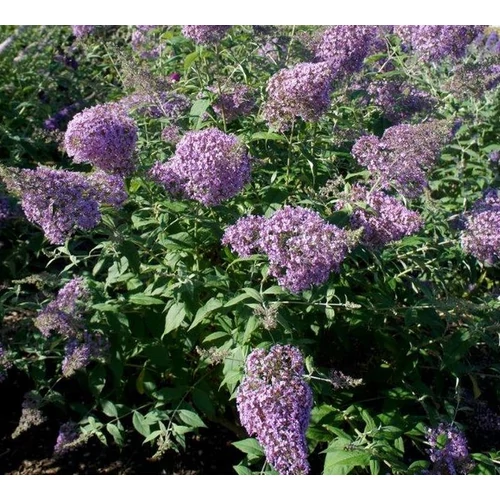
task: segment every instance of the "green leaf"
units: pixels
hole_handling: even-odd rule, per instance
[[[98,364],[92,371],[89,376],[89,387],[92,394],[96,397],[101,393],[104,388],[106,381],[106,371],[103,365]]]
[[[380,473],[380,464],[379,460],[375,458],[371,458],[369,462],[370,470],[371,475],[379,475]]]
[[[230,337],[230,335],[228,332],[224,332],[220,331],[219,332],[215,332],[209,335],[203,339],[203,343],[204,343],[219,339],[221,338]]]
[[[129,302],[140,305],[164,305],[164,301],[161,300],[155,297],[150,296],[143,293],[137,293],[139,294],[134,294],[129,296],[128,299]]]
[[[264,457],[264,450],[255,438],[249,438],[232,443],[233,447],[234,446],[243,452],[251,456],[258,457]]]
[[[193,321],[188,330],[189,331],[195,327],[212,312],[222,307],[223,305],[221,301],[215,298],[211,298],[207,303],[198,310]]]
[[[134,428],[142,435],[145,437],[148,437],[150,433],[150,428],[148,424],[147,425],[144,418],[138,411],[134,411],[133,414],[133,420],[132,418]]]
[[[109,433],[113,438],[115,442],[118,446],[123,446],[124,444],[124,435],[122,431],[114,424],[112,423],[108,423],[107,425],[106,423],[106,428]]]
[[[178,411],[178,415],[181,420],[188,425],[195,428],[200,427],[205,427],[206,429],[206,426],[199,416],[194,412],[189,410],[183,409]]]
[[[354,450],[350,451],[342,450],[336,450],[338,451],[333,451],[326,454],[323,474],[328,475],[344,475],[351,471],[354,467],[359,466],[365,467],[369,465],[371,456],[368,452],[361,450]]]
[[[240,475],[252,475],[252,471],[248,467],[241,465],[235,465],[237,466],[233,466],[233,468],[239,476]]]
[[[250,296],[246,293],[244,293],[234,297],[225,303],[224,302],[224,307],[226,308],[231,307],[249,298]]]
[[[102,400],[101,403],[101,407],[104,414],[109,417],[118,417],[118,411],[115,405],[110,401],[106,400]]]
[[[258,140],[264,140],[281,141],[285,141],[286,139],[283,135],[271,132],[256,132],[250,137],[249,142],[252,142]]]
[[[258,293],[255,289],[247,287],[244,287],[243,290],[251,297],[258,302],[261,303],[263,302],[263,299],[259,292]]]
[[[187,72],[192,65],[199,57],[199,53],[196,51],[187,55],[184,61],[184,71]]]
[[[210,396],[206,391],[195,388],[193,391],[192,396],[193,402],[195,406],[210,418],[210,417],[215,415],[216,411],[215,407]]]
[[[163,336],[173,331],[179,327],[182,323],[184,319],[186,314],[185,307],[184,303],[174,303],[170,308],[165,319],[165,326]]]

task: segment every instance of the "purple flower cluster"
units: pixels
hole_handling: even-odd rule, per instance
[[[76,228],[87,230],[91,229],[99,223],[101,216],[99,208],[98,195],[86,176],[80,173],[60,170],[54,170],[40,165],[36,170],[26,169],[10,169],[5,179],[8,188],[21,196],[21,206],[28,220],[41,226],[48,240],[54,244],[63,244]]]
[[[451,136],[450,125],[445,121],[430,121],[415,125],[400,124],[386,129],[381,139],[373,135],[362,136],[354,145],[352,149],[352,154],[361,165],[369,169],[384,190],[392,185],[407,197],[415,197],[420,195],[427,185],[427,172],[438,160],[442,147],[447,143]]]
[[[220,93],[216,88],[209,89],[217,94],[216,100],[212,106],[214,110],[218,115],[223,116],[226,122],[229,122],[241,116],[246,116],[251,112],[255,105],[255,101],[252,90],[249,86],[240,84],[233,87]]]
[[[82,277],[75,277],[62,288],[58,292],[57,297],[44,308],[37,317],[35,321],[35,326],[41,331],[44,336],[48,338],[54,331],[65,337],[76,337],[84,328],[83,314],[84,308],[83,302],[90,296]]]
[[[32,391],[25,394],[23,399],[21,415],[17,426],[11,435],[12,439],[16,439],[20,435],[32,427],[40,425],[45,422],[46,418],[41,411],[40,408],[42,404],[42,398],[37,392]]]
[[[255,252],[265,253],[270,261],[269,274],[277,279],[278,283],[294,293],[298,293],[311,287],[326,282],[332,270],[338,272],[348,250],[348,238],[346,232],[332,224],[327,223],[314,211],[300,207],[285,207],[275,212],[268,220],[262,217],[250,216],[240,219],[235,225],[228,228],[223,236],[222,243],[231,246],[240,256],[247,256]]]
[[[296,116],[306,121],[317,121],[327,110],[330,104],[330,91],[333,78],[333,73],[328,63],[300,63],[289,69],[283,69],[271,77],[267,86],[268,98],[263,111],[264,118],[272,125],[279,130],[287,130]]]
[[[499,191],[494,189],[490,189],[485,192],[482,199],[478,200],[471,209],[465,216],[465,226],[461,236],[461,244],[464,251],[476,257],[479,261],[493,263],[500,259],[500,200]]]
[[[135,121],[129,117],[123,108],[116,104],[105,104],[88,108],[75,115],[69,123],[65,136],[64,143],[67,153],[77,163],[87,162],[111,174],[129,175],[134,169],[133,156],[137,140],[138,129]]]
[[[376,190],[371,191],[358,184],[353,186],[349,199],[350,203],[360,204],[355,207],[350,218],[351,225],[354,229],[363,228],[361,243],[371,248],[380,248],[391,242],[399,240],[405,236],[415,233],[423,226],[423,220],[417,212],[407,209],[399,200],[380,191]],[[337,203],[337,209],[343,209],[344,202]]]
[[[238,390],[237,397],[237,406],[241,422],[250,435],[255,435],[265,451],[267,461],[281,474],[305,474],[309,473],[308,450],[305,435],[308,427],[312,405],[312,392],[309,386],[303,379],[303,356],[297,348],[287,345],[274,345],[268,354],[264,349],[255,349],[247,358],[245,376]]]
[[[182,28],[182,34],[186,37],[193,40],[197,45],[214,44],[220,41],[231,27],[230,25],[184,25]]]
[[[54,448],[54,456],[61,456],[65,454],[69,451],[69,447],[78,440],[80,434],[77,425],[73,422],[68,422],[61,425]]]
[[[98,170],[90,174],[87,178],[95,193],[94,197],[100,205],[109,205],[118,208],[125,202],[128,196],[124,179],[120,175],[108,174],[106,172]]]
[[[327,62],[332,69],[335,76],[344,76],[361,70],[364,60],[370,51],[378,34],[378,30],[376,26],[355,25],[335,25],[326,29],[315,49],[316,60]]]
[[[429,453],[430,459],[433,464],[430,474],[441,475],[465,475],[471,470],[472,462],[468,450],[466,436],[454,426],[441,423],[437,428],[428,430],[427,435],[427,440],[430,447]]]
[[[95,26],[96,25],[71,25],[73,35],[78,39],[82,38],[88,35],[94,30]]]
[[[147,59],[154,59],[158,57],[165,48],[165,44],[159,44],[148,36],[149,32],[154,29],[157,25],[137,25],[135,30],[132,32],[131,41],[132,48],[139,53],[142,58]]]
[[[500,54],[500,40],[497,32],[493,30],[489,33],[489,34],[487,38],[485,40],[484,46],[486,50],[487,51],[493,54]]]
[[[485,26],[473,25],[402,25],[394,27],[394,33],[400,37],[405,47],[410,48],[417,52],[424,61],[439,61],[448,56],[456,59],[461,58],[465,55],[467,48],[479,34],[483,32]]]
[[[0,383],[4,381],[6,379],[7,375],[7,371],[13,366],[11,361],[9,360],[8,353],[0,343]]]
[[[70,105],[63,108],[54,114],[44,121],[43,127],[47,130],[53,131],[54,130],[62,130],[66,126],[68,122],[78,111],[81,107],[81,103],[74,103]]]
[[[485,92],[495,89],[500,83],[500,65],[493,64],[491,60],[486,59],[465,63],[456,67],[453,75],[442,87],[451,93],[458,99],[468,99],[472,96],[477,98],[481,98]]]
[[[181,130],[177,125],[167,125],[162,131],[161,137],[166,143],[175,144],[176,144],[180,141],[182,137]]]
[[[157,118],[164,117],[176,120],[190,107],[190,102],[188,98],[178,93],[161,91],[156,93],[144,93],[138,92],[122,98],[118,103],[127,113],[134,111],[141,115]]]
[[[62,362],[62,373],[64,377],[69,378],[77,371],[86,367],[92,361],[103,357],[108,349],[108,343],[101,335],[96,333],[92,335],[85,331],[80,336],[68,338],[65,348],[65,355]]]
[[[287,40],[283,39],[283,37],[275,38],[269,38],[262,43],[257,50],[257,54],[261,57],[270,60],[273,64],[278,64],[286,60],[286,56],[288,52],[288,45]]]
[[[152,178],[163,185],[165,189],[173,195],[180,195],[187,198],[196,200],[206,206],[212,206],[217,205],[239,193],[250,178],[250,161],[244,148],[236,136],[224,133],[217,129],[211,128],[200,131],[188,132],[177,145],[175,155],[166,163],[157,163],[150,171]]]
[[[489,153],[488,158],[493,164],[498,164],[500,161],[500,150],[494,150]]]
[[[429,93],[417,89],[406,82],[399,81],[377,80],[369,84],[367,91],[375,105],[379,106],[386,118],[395,124],[401,123],[417,113],[427,113],[433,109],[436,104],[435,100]]]

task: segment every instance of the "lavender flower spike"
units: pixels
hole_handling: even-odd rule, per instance
[[[436,475],[466,475],[471,469],[473,464],[469,455],[466,437],[454,426],[441,423],[437,428],[428,430],[427,439],[430,446],[429,454],[433,467],[430,473]]]
[[[21,197],[21,206],[28,220],[33,223],[40,225],[49,241],[54,244],[63,244],[76,228],[87,230],[94,228],[100,221],[101,216],[97,193],[85,175],[80,173],[60,170],[54,170],[40,165],[36,170],[11,168],[4,173],[0,172],[9,190],[13,191]]]
[[[298,349],[289,345],[274,345],[268,354],[264,349],[255,349],[247,358],[245,376],[237,391],[237,406],[241,422],[250,435],[255,435],[265,451],[267,461],[281,474],[305,474],[309,473],[308,450],[305,435],[308,427],[312,405],[312,392],[309,386],[303,379],[303,357]]]
[[[66,337],[76,337],[84,328],[83,318],[82,316],[84,308],[83,303],[90,296],[82,277],[75,277],[59,290],[57,297],[44,308],[35,320],[35,325],[42,333],[47,338],[55,331]]]

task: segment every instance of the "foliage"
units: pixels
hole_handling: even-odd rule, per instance
[[[499,188],[500,100],[494,82],[478,89],[477,78],[500,64],[499,54],[478,38],[461,58],[426,63],[391,31],[372,30],[378,41],[369,47],[362,68],[334,72],[320,111],[301,95],[312,83],[306,79],[290,95],[284,86],[278,96],[291,95],[283,116],[287,126],[273,129],[265,119],[269,80],[279,72],[306,63],[315,64],[314,47],[323,30],[317,27],[234,26],[201,45],[183,35],[181,26],[99,26],[77,39],[69,26],[0,26],[0,39],[15,38],[0,54],[0,178],[8,179],[12,169],[35,169],[38,164],[84,174],[98,171],[99,165],[75,164],[63,149],[64,131],[75,113],[99,104],[141,102],[126,109],[139,130],[133,168],[125,181],[129,199],[120,207],[102,204],[100,223],[88,231],[77,229],[63,245],[51,244],[39,226],[29,223],[21,210],[19,195],[0,184],[0,196],[8,198],[9,216],[0,220],[0,320],[0,381],[4,385],[24,371],[33,387],[25,407],[58,416],[60,423],[75,422],[80,434],[68,447],[91,438],[123,446],[130,431],[142,435],[146,451],[158,460],[167,448],[186,453],[186,435],[217,422],[234,431],[234,445],[246,455],[234,469],[240,474],[277,473],[266,462],[262,445],[241,426],[235,402],[249,353],[280,344],[296,346],[305,358],[304,380],[312,387],[314,403],[306,436],[312,472],[328,474],[418,474],[432,472],[427,433],[444,422],[465,433],[473,463],[468,474],[500,473],[500,351],[497,332],[500,318],[498,261],[482,262],[461,247],[465,216],[488,188]],[[270,220],[285,207],[300,207],[346,234],[348,250],[338,271],[292,292],[275,279],[287,266],[280,260],[278,273],[270,244],[256,244],[243,256],[222,242],[225,232],[245,215]],[[156,182],[150,168],[174,160],[179,176],[183,161],[166,132],[174,130],[178,139],[217,128],[249,154],[251,181],[206,204]],[[362,136],[383,137],[385,131],[398,124],[420,125],[434,122],[453,130],[433,165],[425,165],[426,186],[421,195],[403,197],[397,183],[380,185],[373,170],[360,164],[350,150]],[[105,341],[106,347],[73,370],[62,370],[73,336],[58,331],[44,336],[33,321],[74,277],[83,278],[89,294],[77,307],[84,319],[77,345],[84,346],[87,333]],[[351,224],[361,212],[377,231],[377,211],[358,196],[359,184],[394,197],[401,213],[417,212],[420,222],[390,238],[376,237],[386,245],[363,245],[363,228]],[[285,258],[299,259],[307,253],[298,229],[281,229],[271,236],[294,249]],[[390,106],[377,99],[373,89],[390,83],[402,89]],[[236,98],[220,98],[245,85],[246,105],[225,110]],[[426,107],[409,106],[406,97],[416,90],[427,96]],[[197,164],[188,180],[196,183]],[[272,113],[280,111],[276,97]]]

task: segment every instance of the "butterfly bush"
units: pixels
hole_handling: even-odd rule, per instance
[[[368,85],[367,91],[370,96],[373,103],[378,106],[386,118],[395,124],[397,124],[407,120],[417,113],[427,113],[433,110],[436,104],[436,100],[427,92],[418,89],[402,81],[375,80]]]
[[[39,165],[35,170],[10,168],[7,172],[3,174],[7,187],[21,197],[21,206],[27,218],[30,222],[40,225],[50,243],[55,244],[63,244],[76,229],[89,230],[93,228],[100,222],[101,216],[99,200],[102,196],[92,185],[87,176],[82,173],[59,170],[55,170]]]
[[[472,461],[468,451],[467,439],[462,432],[452,425],[441,423],[438,427],[427,431],[427,441],[430,447],[428,454],[433,465],[429,473],[436,475],[464,475],[469,473],[472,467]]]
[[[115,103],[94,106],[86,109],[75,115],[69,123],[65,134],[64,145],[68,154],[76,164],[86,162],[111,174],[117,174],[125,176],[133,172],[135,168],[133,157],[136,145],[138,130],[135,121],[129,117],[123,107]]]
[[[208,44],[213,44],[218,42],[224,38],[225,34],[232,27],[229,25],[184,25],[182,28],[182,34],[186,37],[192,40],[197,44],[201,45]]]
[[[370,190],[358,184],[353,187],[348,199],[352,203],[361,203],[367,207],[356,206],[350,217],[350,223],[353,229],[363,228],[363,231],[360,242],[371,248],[380,248],[391,242],[397,241],[404,237],[420,230],[423,225],[423,220],[418,213],[407,208],[397,199],[378,190]],[[336,209],[342,209],[345,201],[339,201]]]
[[[81,104],[77,102],[64,107],[44,121],[43,126],[45,129],[50,131],[57,130],[61,130],[65,128],[70,119],[81,109]]]
[[[71,25],[72,32],[73,34],[77,39],[82,38],[90,34],[94,30],[96,26],[94,25]]]
[[[134,51],[140,54],[141,57],[145,59],[154,59],[160,56],[160,55],[165,48],[165,44],[160,44],[149,36],[149,32],[156,28],[159,25],[136,25],[131,37],[131,45]]]
[[[220,90],[211,86],[210,90],[217,94],[216,99],[212,106],[215,112],[220,116],[224,116],[225,121],[229,122],[239,117],[248,115],[255,106],[255,101],[252,90],[249,86],[241,84],[232,86],[231,88]]]
[[[54,455],[59,457],[64,455],[70,450],[70,446],[76,442],[80,436],[80,434],[77,425],[73,422],[66,422],[60,427],[54,448]]]
[[[118,208],[127,200],[128,196],[124,179],[120,175],[112,174],[108,174],[103,171],[98,170],[91,173],[87,178],[90,185],[94,191],[94,197],[100,205],[109,205]]]
[[[364,60],[371,50],[378,34],[378,30],[376,26],[351,25],[338,25],[328,27],[323,33],[319,42],[315,48],[315,56],[317,61],[327,62],[332,69],[335,76],[342,76],[361,71]]]
[[[264,449],[267,461],[281,474],[305,474],[309,473],[308,450],[305,435],[308,427],[312,405],[312,391],[303,378],[303,357],[298,349],[289,345],[274,345],[268,353],[263,349],[255,349],[246,359],[245,375],[237,393],[237,407],[241,423],[250,435],[255,436]]]
[[[188,132],[177,145],[174,156],[167,163],[157,163],[150,171],[151,177],[158,182],[172,195],[178,195],[198,201],[206,206],[215,206],[239,193],[250,179],[250,161],[245,149],[236,136],[227,134],[215,128],[211,128],[200,131]]]
[[[97,333],[91,334],[85,330],[84,332],[67,340],[65,347],[65,354],[62,363],[61,370],[64,377],[69,378],[77,371],[82,369],[89,365],[92,361],[103,358],[108,350],[108,344],[102,335]]]
[[[330,93],[333,77],[332,71],[328,63],[300,63],[289,69],[283,69],[271,77],[267,86],[268,97],[262,114],[268,123],[279,130],[289,129],[294,118],[299,117],[306,121],[317,121],[326,112],[330,105]]]
[[[465,216],[465,226],[460,239],[463,250],[467,253],[472,255],[482,262],[493,263],[497,261],[500,257],[500,200],[498,190],[490,189],[485,192],[482,198],[476,202],[472,208]]]
[[[348,250],[348,236],[344,230],[326,222],[314,211],[300,207],[284,207],[276,212],[268,219],[252,216],[242,218],[233,226],[227,227],[222,240],[223,244],[228,245],[241,256],[246,256],[256,252],[265,254],[270,261],[269,274],[277,279],[278,283],[295,294],[327,281],[331,272],[338,272]]]
[[[83,278],[79,277],[75,277],[59,290],[57,297],[42,309],[35,321],[35,325],[46,338],[50,337],[54,331],[64,337],[75,337],[79,333],[84,330],[84,322],[83,313],[85,309],[84,302],[88,299],[90,295]]]
[[[373,135],[366,135],[357,140],[352,149],[352,154],[361,165],[368,168],[382,188],[386,189],[392,185],[406,196],[411,198],[419,196],[427,186],[427,173],[434,166],[438,159],[442,148],[451,138],[451,126],[445,121],[430,121],[415,125],[402,124],[387,128],[380,139]]]
[[[422,60],[430,62],[437,62],[448,56],[455,59],[461,58],[465,56],[467,48],[479,34],[484,31],[484,26],[474,25],[401,25],[394,28],[395,34],[399,36],[407,48],[410,48],[417,52]]]
[[[123,98],[118,102],[127,113],[136,112],[141,115],[157,118],[164,117],[172,119],[178,119],[182,114],[188,110],[190,106],[190,102],[188,98],[178,93],[162,91],[154,93],[137,92]]]

